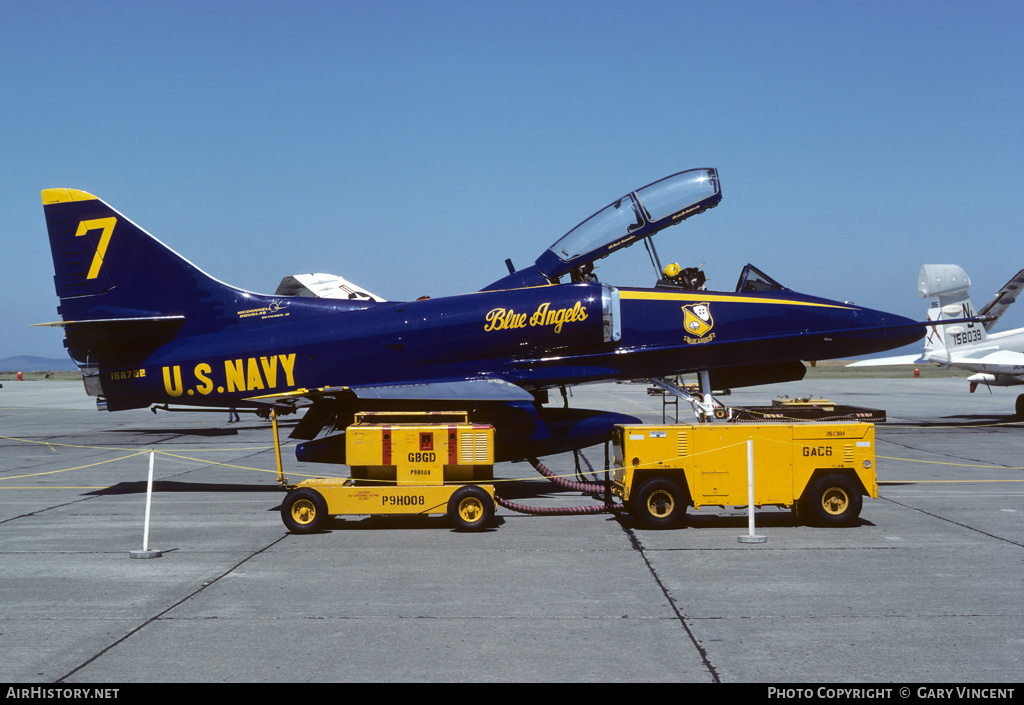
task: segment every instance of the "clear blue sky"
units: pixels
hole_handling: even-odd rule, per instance
[[[623,2],[548,0],[207,1],[0,1],[0,233],[5,301],[0,318],[0,355],[64,356],[60,331],[27,326],[58,319],[39,191],[69,186],[94,193],[209,273],[241,288],[271,293],[283,275],[316,271],[338,273],[391,300],[471,292],[506,274],[505,257],[524,267],[577,222],[634,188],[685,168],[715,166],[723,179],[723,204],[655,238],[663,260],[705,265],[710,287],[730,290],[748,260],[793,289],[923,318],[925,306],[914,290],[921,263],[958,263],[970,273],[979,306],[1024,265],[1024,3],[1019,0]],[[650,286],[654,275],[641,247],[601,262],[599,277],[614,284]],[[1024,325],[1024,304],[1017,304],[996,329]]]

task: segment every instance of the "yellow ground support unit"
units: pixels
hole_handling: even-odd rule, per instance
[[[863,496],[878,497],[875,466],[874,424],[860,423],[744,424],[617,425],[613,432],[614,493],[622,498],[628,512],[642,525],[652,528],[672,528],[682,523],[687,506],[748,506],[748,439],[753,441],[754,506],[792,507],[800,518],[814,525],[837,526],[852,524],[860,514]]]
[[[310,479],[294,484],[282,482],[289,491],[281,510],[284,524],[294,533],[310,533],[320,529],[327,517],[335,515],[416,515],[447,514],[457,529],[469,531],[481,530],[491,526],[494,513],[493,467],[493,426],[468,423],[468,414],[461,412],[388,412],[356,414],[355,423],[346,429],[346,462],[351,468],[351,478]]]
[[[772,406],[787,409],[792,409],[796,408],[805,409],[820,409],[824,411],[835,411],[835,404],[830,400],[820,398],[816,400],[811,397],[795,398],[790,398],[786,397],[772,400]]]

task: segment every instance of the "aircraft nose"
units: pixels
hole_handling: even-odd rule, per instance
[[[836,330],[826,335],[831,357],[842,357],[862,355],[882,352],[912,344],[924,337],[926,327],[919,322],[901,315],[864,307],[847,305],[847,310],[842,318],[845,325],[843,330]],[[833,323],[840,323],[835,318]],[[827,359],[823,356],[819,359]]]
[[[866,309],[867,326],[878,332],[877,341],[885,346],[878,351],[891,349],[915,343],[925,336],[925,328],[919,322],[901,315],[882,311]]]

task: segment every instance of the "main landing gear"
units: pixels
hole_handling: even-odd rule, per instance
[[[671,393],[691,405],[699,422],[710,422],[716,420],[725,420],[731,417],[730,409],[713,398],[708,370],[700,370],[698,374],[700,385],[700,392],[695,392],[665,378],[651,378],[650,382],[667,392]]]

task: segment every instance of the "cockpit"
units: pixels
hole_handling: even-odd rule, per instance
[[[619,250],[643,241],[657,273],[657,286],[702,290],[706,279],[699,267],[680,267],[677,263],[663,267],[652,238],[659,232],[718,205],[722,198],[718,172],[713,168],[700,168],[677,173],[645,186],[614,201],[582,222],[558,240],[538,258],[533,266],[516,271],[508,259],[509,275],[484,288],[489,290],[558,283],[567,275],[570,282],[597,281],[594,271],[594,262]],[[786,289],[749,263],[741,275],[736,291],[768,291]]]

